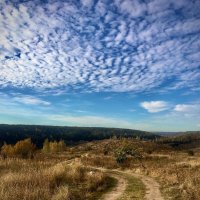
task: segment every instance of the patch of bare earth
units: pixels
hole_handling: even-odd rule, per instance
[[[143,182],[145,186],[147,191],[146,190],[145,199],[148,200],[164,200],[164,198],[162,196],[159,187],[160,189],[160,185],[152,178],[144,175],[133,173],[135,174],[130,173],[135,177],[141,179],[142,183]]]
[[[112,190],[105,194],[103,196],[101,199],[102,200],[116,200],[120,198],[125,191],[125,190],[127,186],[127,182],[124,178],[119,175],[115,175],[113,174],[110,176],[118,180],[116,187],[115,186]]]

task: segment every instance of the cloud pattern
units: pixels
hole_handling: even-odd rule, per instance
[[[38,0],[32,1],[26,0],[1,0],[0,7],[0,88],[12,87],[17,88],[29,88],[46,90],[58,88],[64,90],[102,91],[123,92],[133,91],[137,92],[155,90],[160,88],[168,90],[183,88],[199,91],[200,67],[200,0],[191,1],[183,0],[176,1],[168,0],[116,0],[112,1],[104,0],[86,0],[78,1],[48,0],[44,1]]]

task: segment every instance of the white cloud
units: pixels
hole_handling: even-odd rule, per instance
[[[49,106],[51,103],[47,101],[42,100],[42,99],[27,95],[19,95],[21,96],[17,96],[13,98],[14,101],[25,104],[32,105],[40,105]]]
[[[146,10],[146,6],[145,4],[140,2],[137,0],[132,1],[130,0],[115,0],[116,4],[121,12],[130,14],[130,16],[135,18],[136,17],[140,17]]]
[[[30,88],[47,90],[51,89],[64,88],[65,92],[68,88],[89,91],[108,91],[121,92],[132,91],[139,92],[152,90],[156,88],[170,80],[165,87],[172,90],[179,88],[185,88],[193,90],[199,86],[199,48],[200,42],[199,27],[199,20],[194,16],[199,16],[199,1],[189,2],[185,5],[185,1],[180,0],[179,3],[173,1],[157,0],[146,3],[137,0],[133,1],[129,0],[116,0],[108,4],[106,1],[100,0],[95,4],[93,0],[82,0],[83,7],[75,1],[62,1],[54,0],[44,3],[38,3],[41,1],[25,1],[21,3],[17,0],[13,4],[6,1],[2,0],[0,4],[0,88],[5,87]],[[173,9],[181,8],[185,18],[178,18]]]
[[[190,112],[196,110],[196,106],[194,105],[181,104],[177,104],[174,109],[175,111],[180,112]]]
[[[91,7],[93,4],[93,0],[81,0],[81,2],[84,6],[89,7]]]
[[[178,104],[175,106],[174,111],[176,111],[176,112],[184,114],[186,116],[190,117],[199,116],[200,112],[200,104],[196,103],[197,104]]]
[[[52,115],[48,117],[50,119],[48,120],[56,121],[62,123],[71,124],[69,125],[87,126],[105,127],[118,127],[118,128],[122,127],[129,128],[133,128],[133,124],[127,121],[126,121],[119,119],[106,117],[100,116],[76,116],[58,115]]]
[[[167,110],[170,108],[169,103],[164,101],[151,101],[149,102],[143,102],[140,104],[141,106],[142,107],[147,110],[147,111],[151,113],[155,113]]]

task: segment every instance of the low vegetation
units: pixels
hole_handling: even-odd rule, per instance
[[[108,173],[98,170],[98,167],[106,168],[114,172],[113,169],[118,169],[118,171],[126,171],[143,174],[153,177],[160,183],[162,192],[165,199],[192,200],[198,200],[200,195],[200,150],[197,134],[190,136],[186,134],[151,141],[141,140],[141,138],[121,138],[113,137],[109,139],[99,141],[85,142],[73,145],[66,145],[64,140],[54,140],[44,139],[42,147],[38,148],[30,138],[18,141],[14,144],[8,144],[4,143],[1,148],[0,165],[0,200],[18,200],[22,199],[31,200],[65,200],[80,200],[84,199],[91,200],[99,199],[103,194],[114,186],[116,182]],[[134,196],[135,199],[143,199],[145,192],[144,184],[137,179],[124,175],[128,183],[125,193],[122,195],[121,200],[129,200]]]
[[[194,146],[197,148],[190,149],[190,145],[187,147],[185,144],[184,149],[177,148],[167,144],[162,144],[155,142],[141,141],[133,139],[112,139],[101,142],[95,143],[90,143],[92,150],[86,156],[82,157],[82,162],[88,165],[98,166],[105,167],[111,169],[115,168],[120,168],[124,170],[131,170],[134,172],[148,175],[153,177],[158,180],[161,186],[162,192],[166,199],[193,200],[199,200],[200,194],[200,151],[199,146]],[[106,149],[106,154],[105,156],[104,149]],[[138,152],[140,156],[138,160]],[[84,144],[81,148],[84,149]],[[95,155],[99,152],[97,156]],[[130,150],[129,148],[133,148]]]
[[[99,194],[108,188],[110,181],[109,177],[103,173],[98,171],[92,171],[89,169],[80,165],[81,164],[66,165],[65,163],[53,164],[47,161],[40,161],[16,159],[7,159],[5,160],[0,160],[0,166],[1,172],[0,176],[1,180],[0,185],[0,200],[22,200],[20,199],[37,200],[39,199],[44,200],[79,200],[77,199],[83,200],[87,199],[92,200]]]
[[[45,153],[51,153],[62,152],[66,149],[66,145],[64,141],[65,140],[61,140],[57,142],[58,141],[49,142],[48,138],[47,140],[46,138],[43,144],[42,152]]]
[[[1,151],[1,155],[2,153],[3,158],[10,157],[14,157],[29,158],[33,158],[33,155],[35,151],[36,147],[33,143],[32,143],[30,138],[20,141],[18,141],[15,145],[7,144],[6,143],[2,146]]]

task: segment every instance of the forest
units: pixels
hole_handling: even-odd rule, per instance
[[[92,127],[78,127],[56,126],[33,125],[10,125],[2,124],[0,127],[0,147],[5,142],[9,144],[15,144],[17,141],[22,140],[27,138],[31,138],[33,142],[37,147],[41,147],[45,139],[47,138],[51,141],[55,141],[64,140],[67,144],[80,142],[83,141],[89,141],[107,139],[114,137],[138,138],[146,140],[151,140],[161,137],[155,134],[143,131],[127,129],[110,128]]]

